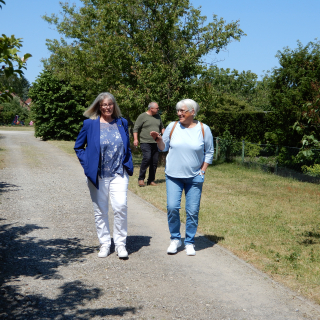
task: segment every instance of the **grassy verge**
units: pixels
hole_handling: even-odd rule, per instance
[[[207,171],[203,190],[199,220],[199,231],[208,237],[231,251],[241,258],[267,273],[276,280],[320,304],[320,222],[319,218],[320,186],[308,183],[304,183],[270,174],[254,169],[249,169],[233,164],[220,164],[215,166],[210,166]],[[134,155],[135,172],[129,183],[130,190],[162,210],[166,212],[166,194],[164,168],[160,167],[157,171],[157,187],[148,187],[140,188],[137,183],[139,170],[140,156]],[[185,222],[185,212],[181,209],[181,219]],[[73,153],[73,141],[69,146],[69,152]],[[183,199],[181,208],[185,208]],[[60,146],[56,141],[55,146]]]
[[[47,142],[59,148],[68,154],[72,156],[76,157],[76,155],[74,149],[73,150],[75,142],[73,141],[63,141],[51,140]]]
[[[5,150],[1,145],[0,143],[0,170],[4,168],[5,166]]]
[[[34,127],[30,126],[20,126],[16,125],[18,126],[0,126],[0,130],[5,131],[34,131]]]

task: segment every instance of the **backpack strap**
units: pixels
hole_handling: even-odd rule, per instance
[[[170,140],[171,138],[171,137],[176,126],[178,122],[177,120],[175,123],[176,124],[174,124],[169,136]],[[200,122],[202,134],[203,136],[203,140],[205,136],[205,135],[203,123],[201,122]]]
[[[203,123],[201,121],[200,123],[203,137],[204,140],[205,135]]]
[[[169,137],[171,140],[171,137],[176,126],[178,122],[179,121],[176,121],[172,128],[171,132],[170,133]]]

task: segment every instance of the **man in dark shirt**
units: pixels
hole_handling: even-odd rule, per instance
[[[137,119],[133,131],[134,141],[134,145],[136,148],[139,144],[138,135],[139,130],[140,132],[140,147],[142,151],[143,158],[141,164],[139,176],[138,181],[140,187],[146,186],[144,182],[147,168],[149,167],[149,175],[147,183],[149,185],[154,186],[158,185],[154,181],[157,167],[158,159],[158,150],[156,141],[150,136],[150,131],[155,131],[163,134],[165,130],[162,123],[160,116],[158,113],[159,107],[156,102],[151,102],[148,107],[148,111],[139,115]]]

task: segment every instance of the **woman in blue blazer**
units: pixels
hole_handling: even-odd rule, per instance
[[[115,246],[115,250],[119,258],[127,258],[128,254],[126,248],[127,226],[127,204],[128,176],[133,174],[133,166],[130,145],[127,120],[121,117],[121,112],[113,95],[107,92],[99,94],[91,105],[83,114],[90,119],[85,120],[82,128],[76,140],[74,149],[83,168],[86,176],[94,209],[95,221],[98,238],[101,246],[97,257],[107,257],[110,253],[111,238],[108,219],[109,195],[114,213],[114,228],[113,235]]]

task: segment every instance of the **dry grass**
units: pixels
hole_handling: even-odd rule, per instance
[[[222,164],[215,166],[210,166],[206,174],[201,203],[201,208],[199,216],[199,231],[212,240],[227,248],[241,258],[267,273],[275,279],[320,304],[320,223],[319,218],[320,186],[280,177],[257,170],[253,170],[232,164]],[[157,172],[158,187],[138,187],[137,182],[139,167],[137,158],[134,176],[129,185],[131,190],[160,209],[166,212],[166,198],[164,168],[160,167]],[[185,211],[181,209],[181,219],[185,222]],[[184,198],[181,206],[184,208]]]
[[[241,258],[267,273],[275,279],[320,304],[320,222],[319,218],[320,208],[320,186],[280,177],[257,170],[244,168],[235,164],[221,164],[208,167],[204,184],[199,219],[199,231],[209,238],[232,251]],[[157,187],[149,187],[140,188],[137,183],[139,170],[140,159],[139,155],[134,155],[135,171],[129,182],[130,190],[162,210],[166,212],[166,194],[164,168],[160,167],[157,171]],[[62,142],[64,151],[69,143],[69,153],[73,153],[73,143]],[[185,222],[185,212],[181,209],[181,219]],[[59,146],[60,142],[55,142],[55,146]],[[183,199],[182,208],[185,208]]]
[[[73,156],[76,157],[76,155],[74,149],[73,150],[75,142],[73,141],[65,141],[53,140],[49,140],[51,141],[46,141],[53,145],[59,148],[68,154]]]
[[[5,168],[5,147],[4,149],[1,143],[1,140],[0,141],[0,170],[4,168]],[[1,139],[1,135],[0,134],[0,139]]]
[[[3,131],[34,131],[34,127],[30,126],[22,126],[16,125],[18,126],[0,126],[0,130]]]

